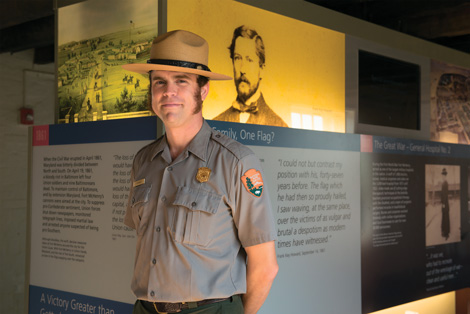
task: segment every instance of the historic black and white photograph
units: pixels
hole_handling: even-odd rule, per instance
[[[426,235],[426,246],[446,244],[460,241],[461,237],[461,221],[460,182],[460,166],[452,165],[432,165],[428,164],[425,168],[425,179],[426,185],[425,189],[426,197],[425,201]]]

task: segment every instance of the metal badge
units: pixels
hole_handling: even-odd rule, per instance
[[[206,167],[202,167],[200,168],[199,168],[196,176],[196,180],[200,182],[201,183],[207,182],[209,179],[211,171],[212,170]]]

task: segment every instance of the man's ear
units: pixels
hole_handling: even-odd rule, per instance
[[[201,95],[201,99],[204,101],[207,96],[209,92],[210,85],[210,81],[208,81],[205,85],[200,88]]]

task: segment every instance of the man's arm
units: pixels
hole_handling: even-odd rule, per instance
[[[278,266],[276,256],[274,241],[268,242],[244,248],[248,256],[247,267],[247,292],[243,296],[244,314],[255,314],[261,307],[269,293],[273,281],[278,271]]]

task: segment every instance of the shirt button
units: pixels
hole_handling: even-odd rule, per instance
[[[196,202],[192,202],[191,206],[194,207],[198,204]]]
[[[152,264],[156,265],[154,264],[156,264],[156,260],[155,258],[152,260]]]
[[[160,199],[164,202],[166,201],[166,197],[164,196]]]
[[[161,228],[160,227],[156,227],[156,231],[159,232],[161,231]]]
[[[151,297],[154,297],[155,296],[155,292],[153,291],[151,291],[150,294]]]
[[[216,138],[220,138],[222,136],[220,134],[216,134],[215,136]]]
[[[172,166],[168,167],[168,171],[172,171],[174,169],[171,167]]]

